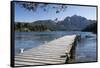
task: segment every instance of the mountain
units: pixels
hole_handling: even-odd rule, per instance
[[[86,28],[91,27],[91,24],[96,23],[96,21],[95,20],[88,20],[88,19],[86,19],[85,17],[79,16],[78,15],[74,15],[70,17],[66,17],[64,20],[56,22],[51,20],[38,20],[38,21],[35,21],[31,23],[19,23],[22,24],[23,27],[25,31],[25,29],[28,28],[30,30],[30,29],[32,30],[38,27],[38,28],[41,27],[41,28],[44,28],[45,27],[47,30],[49,30],[49,31],[81,31],[81,30],[85,30]],[[19,30],[19,26],[18,27],[17,30]],[[23,25],[23,24],[25,24]],[[26,26],[28,26],[26,27]],[[34,28],[33,28],[34,27]],[[38,29],[37,30],[38,30]]]
[[[57,29],[56,30],[57,26],[55,22],[51,20],[37,20],[39,21],[32,22],[33,27],[35,25],[43,25],[47,26],[48,29],[52,31],[58,30]]]
[[[66,30],[82,30],[83,29],[90,24],[91,24],[91,22],[85,18],[81,16],[74,15],[71,17],[66,17],[63,21],[56,23],[59,25],[63,25]]]

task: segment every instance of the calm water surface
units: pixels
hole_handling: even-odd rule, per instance
[[[96,34],[94,34],[90,32],[84,32],[72,31],[68,32],[67,30],[67,32],[63,31],[58,31],[60,32],[16,32],[15,35],[15,55],[17,55],[20,51],[21,48],[25,48],[23,49],[27,50],[34,47],[34,48],[40,46],[40,45],[48,42],[53,40],[57,38],[59,38],[66,35],[73,35],[74,34],[81,35],[81,39],[80,42],[78,42],[75,53],[75,61],[78,62],[94,61],[96,61]]]

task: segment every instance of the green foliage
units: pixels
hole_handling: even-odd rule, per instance
[[[51,5],[47,3],[42,3],[38,4],[40,3],[28,2],[16,2],[16,5],[22,6],[21,7],[26,9],[27,10],[31,11],[36,12],[38,8],[42,8],[44,12],[45,11],[48,11],[48,8],[47,7]],[[67,5],[63,5],[59,4],[60,5],[52,5],[52,9],[53,9],[57,10],[55,12],[56,14],[62,12],[60,11],[65,11],[67,7]]]
[[[88,26],[84,29],[82,31],[92,32],[97,34],[97,23],[96,22]]]
[[[47,26],[45,25],[39,24],[41,25],[31,25],[31,23],[16,23],[15,26],[15,31],[22,32],[26,32],[39,31],[44,31],[48,30]]]

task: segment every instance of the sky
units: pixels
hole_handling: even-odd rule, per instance
[[[58,6],[60,5],[50,4],[46,7],[47,11],[44,11],[42,7],[41,9],[40,7],[36,9],[38,10],[34,11],[29,11],[26,9],[22,7],[21,6],[21,5],[16,4],[15,7],[15,22],[33,22],[39,20],[50,20],[48,19],[55,20],[57,17],[59,21],[64,19],[68,16],[78,15],[84,17],[88,19],[95,20],[96,20],[96,7],[82,6],[68,5],[67,4],[67,8],[63,11],[59,12],[61,13],[56,13],[56,11],[55,13],[56,9],[53,9],[52,6]]]

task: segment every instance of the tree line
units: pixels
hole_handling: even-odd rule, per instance
[[[20,32],[26,32],[39,31],[47,31],[48,29],[46,25],[41,24],[37,25],[33,25],[29,23],[16,23],[15,26],[15,31]]]
[[[92,32],[96,34],[97,34],[97,23],[98,22],[94,23],[88,26],[84,29],[82,31]]]

